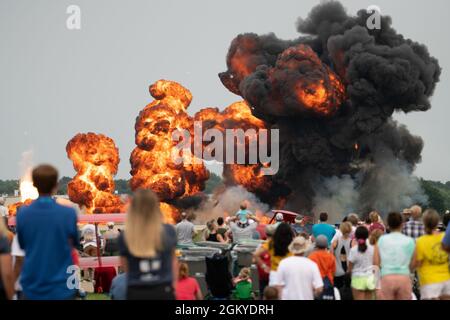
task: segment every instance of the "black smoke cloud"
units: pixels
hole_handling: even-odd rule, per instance
[[[303,35],[293,40],[282,40],[273,35],[240,34],[232,41],[227,57],[228,70],[218,75],[229,90],[241,96],[251,105],[253,114],[266,122],[271,126],[280,129],[280,170],[272,179],[288,185],[291,190],[287,208],[299,211],[314,211],[318,206],[317,199],[323,199],[323,191],[331,180],[352,178],[352,183],[344,183],[353,187],[359,196],[354,196],[345,210],[355,210],[368,211],[383,202],[383,210],[397,210],[411,202],[421,200],[419,186],[413,190],[403,185],[396,186],[390,195],[374,192],[375,188],[383,188],[380,176],[386,172],[404,183],[415,184],[412,173],[417,163],[421,161],[423,142],[421,138],[410,134],[407,128],[392,121],[393,112],[425,111],[431,108],[430,100],[441,72],[438,61],[430,55],[426,46],[406,38],[393,29],[391,17],[381,16],[381,29],[368,30],[366,22],[371,13],[361,9],[356,16],[349,16],[341,3],[333,1],[315,6],[306,18],[297,20],[297,30]],[[333,110],[328,114],[307,111],[295,97],[293,82],[300,80],[315,83],[321,79],[316,73],[326,69],[336,75],[345,88],[344,98],[333,101],[328,107]],[[311,47],[323,65],[318,67],[308,59],[295,57],[283,62],[287,50],[301,45]],[[389,197],[404,199],[404,201],[390,201]]]

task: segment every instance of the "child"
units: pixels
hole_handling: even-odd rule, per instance
[[[236,299],[241,300],[248,300],[253,298],[252,291],[252,281],[250,277],[250,269],[248,268],[242,268],[238,276],[233,281],[233,282],[235,286],[235,292],[234,294]]]

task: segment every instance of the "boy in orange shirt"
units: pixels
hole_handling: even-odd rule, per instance
[[[334,300],[334,284],[333,280],[336,269],[336,263],[335,258],[332,253],[328,252],[328,239],[324,235],[320,235],[315,239],[316,247],[317,249],[311,253],[308,257],[318,265],[321,276],[323,278],[324,286],[323,292],[319,300]]]

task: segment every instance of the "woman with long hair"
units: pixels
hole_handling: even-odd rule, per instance
[[[278,266],[281,261],[285,258],[291,255],[288,248],[294,237],[293,231],[289,224],[282,222],[277,226],[273,236],[272,240],[265,245],[265,249],[267,249],[270,255],[270,265],[269,282],[269,286],[278,285],[277,272]]]
[[[176,240],[176,232],[172,226],[164,223],[157,196],[152,190],[138,190],[133,197],[127,215],[125,223],[125,231],[120,234],[119,243],[121,259],[124,270],[128,273],[127,294],[127,300],[171,300],[175,299],[174,289],[176,284],[177,262],[175,254]]]
[[[217,225],[215,220],[213,219],[207,222],[207,228],[205,238],[206,241],[219,242],[223,243],[226,242],[221,234],[218,233],[218,225]]]
[[[441,244],[444,237],[444,233],[438,230],[439,219],[439,215],[434,209],[427,209],[423,216],[423,222],[425,231],[425,235],[419,237],[416,241],[416,250],[415,248],[416,258],[415,264],[419,276],[420,294],[422,300],[450,300],[450,282],[449,259],[448,253],[443,250]]]
[[[334,254],[336,261],[336,268],[334,282],[335,287],[339,289],[343,287],[349,287],[350,282],[346,273],[347,269],[347,258],[350,252],[351,246],[351,242],[352,224],[346,221],[340,224],[339,229],[339,234],[335,238],[332,243],[332,248],[331,252]]]
[[[8,230],[5,225],[4,219],[0,219],[0,300],[12,299],[14,294],[14,279],[12,265],[11,249],[10,244],[8,237]]]
[[[182,262],[183,263],[179,263],[178,274],[178,280],[176,286],[176,300],[202,300],[203,296],[198,283],[194,277],[189,276],[189,268],[186,263]]]
[[[371,300],[374,296],[374,291],[376,286],[374,273],[373,270],[373,260],[374,248],[368,242],[369,232],[367,228],[363,226],[359,226],[355,231],[355,238],[357,245],[351,248],[348,260],[348,268],[347,272],[351,275],[351,282],[352,292],[354,300]]]

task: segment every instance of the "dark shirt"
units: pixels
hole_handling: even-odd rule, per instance
[[[6,254],[10,254],[11,250],[9,242],[7,236],[0,236],[0,256]],[[0,291],[3,291],[4,289],[4,288],[1,277],[0,278]]]
[[[153,258],[141,258],[133,256],[129,251],[125,241],[124,232],[121,233],[119,237],[119,247],[120,255],[126,258],[128,262],[128,286],[152,286],[164,284],[171,284],[173,279],[172,265],[173,255],[177,242],[177,238],[175,230],[171,225],[165,224],[163,226],[162,239],[162,250],[158,252]]]
[[[217,237],[217,233],[215,234],[209,234],[208,238],[205,240],[215,242],[219,242],[218,238]]]
[[[74,264],[72,257],[72,249],[79,244],[77,225],[77,215],[73,208],[60,205],[50,197],[40,197],[30,205],[21,207],[17,214],[17,228],[19,244],[26,254],[21,274],[21,284],[23,288],[24,296],[28,299],[59,300],[74,298],[76,286],[68,285],[73,277],[70,266]]]

